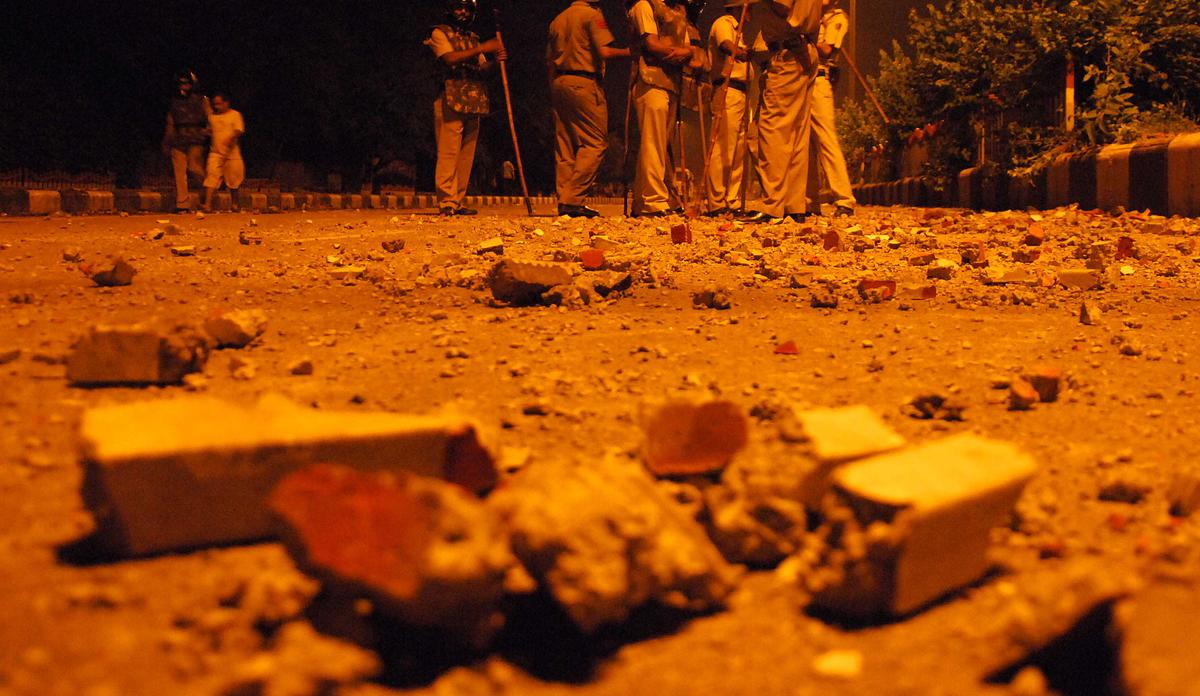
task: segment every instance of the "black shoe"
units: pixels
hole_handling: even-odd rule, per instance
[[[587,218],[595,218],[600,216],[599,212],[585,205],[579,205],[559,204],[558,211],[560,216],[566,216],[574,218],[580,217]]]
[[[725,216],[731,212],[728,207],[723,207],[711,210],[702,214],[705,217],[715,218]]]
[[[669,211],[652,211],[648,212],[642,212],[632,216],[636,218],[662,218],[670,216],[672,213]]]
[[[810,213],[787,213],[784,217],[789,219],[797,223],[802,223],[807,221],[811,215]]]
[[[439,213],[441,216],[450,217],[456,215],[456,209],[451,207],[441,207]]]
[[[455,215],[460,216],[474,216],[479,214],[477,210],[464,207],[459,207],[454,213]]]
[[[846,206],[837,206],[835,211],[833,217],[848,217],[854,215],[854,209]]]
[[[684,208],[680,207],[676,207],[678,208],[673,208],[666,211],[666,215],[683,215],[685,212]]]
[[[761,212],[753,211],[739,217],[738,221],[751,224],[758,224],[775,222],[781,218]]]

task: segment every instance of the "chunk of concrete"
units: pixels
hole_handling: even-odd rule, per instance
[[[565,264],[536,261],[522,261],[511,259],[505,259],[494,266],[488,277],[488,284],[496,300],[516,305],[535,305],[540,303],[542,294],[556,286],[572,284],[574,275],[572,266]]]
[[[137,270],[125,260],[115,256],[108,262],[96,264],[88,264],[80,267],[81,271],[88,275],[97,286],[106,287],[114,287],[131,285]]]
[[[205,330],[213,339],[218,347],[241,348],[246,346],[262,335],[266,328],[267,318],[265,312],[260,309],[248,310],[220,311],[214,313],[207,318],[204,325]]]
[[[657,476],[684,476],[708,474],[722,470],[748,442],[748,425],[746,416],[737,405],[727,401],[715,401],[696,403],[685,401],[673,401],[648,409],[644,419],[645,440],[644,457],[647,468]]]
[[[1120,651],[1120,669],[1125,689],[1120,692],[1134,696],[1200,696],[1200,660],[1196,660],[1195,637],[1200,629],[1200,593],[1193,583],[1163,580],[1149,586],[1118,606],[1117,616],[1122,640]]]
[[[840,579],[814,593],[815,605],[848,616],[905,615],[950,592],[980,579],[990,566],[987,557],[990,530],[1003,522],[1037,468],[1031,458],[1012,445],[967,434],[849,464],[832,473],[833,488],[865,529],[874,527],[874,537],[881,540],[856,557],[848,555]]]
[[[280,396],[268,396],[249,409],[203,395],[96,408],[85,412],[80,427],[85,478],[82,496],[97,518],[98,540],[112,553],[137,555],[268,538],[275,532],[265,500],[274,485],[289,472],[312,463],[336,462],[364,470],[407,471],[448,480],[476,492],[489,489],[497,482],[494,461],[471,422],[456,417],[423,417],[383,413],[327,412],[299,407]]]
[[[406,624],[444,630],[472,645],[484,647],[504,622],[498,606],[505,593],[505,578],[519,568],[497,515],[464,489],[447,482],[402,472],[363,472],[344,466],[316,465],[291,473],[280,482],[270,497],[270,508],[284,524],[283,541],[301,569],[322,580],[325,590],[348,595],[366,593],[379,614]]]
[[[524,566],[581,630],[588,632],[625,621],[633,610],[650,603],[687,611],[708,611],[721,607],[735,585],[740,573],[726,562],[690,512],[668,495],[638,463],[615,456],[596,462],[536,462],[518,472],[487,500],[499,511],[512,535],[513,550]]]
[[[854,406],[845,408],[809,410],[796,415],[818,459],[827,463],[841,463],[887,452],[906,446],[906,440],[885,423],[876,413],[866,406]]]
[[[210,353],[207,340],[192,328],[183,325],[168,332],[143,324],[125,326],[96,326],[75,343],[67,360],[67,379],[71,384],[81,386],[131,385],[162,385],[179,384],[186,375],[203,370]]]

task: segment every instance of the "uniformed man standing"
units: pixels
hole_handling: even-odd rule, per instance
[[[176,213],[190,210],[189,175],[197,180],[198,184],[202,183],[206,173],[204,158],[204,148],[210,136],[208,118],[212,110],[208,99],[195,91],[196,76],[191,70],[183,70],[177,77],[178,90],[170,102],[162,145],[164,153],[170,157],[176,186]]]
[[[471,29],[476,13],[476,0],[447,0],[447,24],[435,26],[426,42],[438,59],[443,88],[434,103],[434,113],[438,152],[435,176],[439,207],[442,215],[473,215],[478,212],[462,205],[470,178],[480,127],[480,117],[491,109],[482,74],[496,64],[485,56],[494,53],[496,60],[505,60],[507,56],[504,46],[495,38],[483,43]]]
[[[745,117],[750,70],[745,35],[739,38],[738,23],[742,8],[749,0],[724,0],[725,14],[716,20],[709,31],[708,48],[714,97],[712,111],[717,132],[708,168],[709,173],[706,188],[708,208],[707,215],[717,216],[739,209],[743,184],[746,140]]]
[[[852,215],[856,204],[844,156],[837,134],[832,75],[837,68],[838,54],[849,27],[849,18],[846,12],[837,7],[840,0],[823,0],[822,7],[824,13],[817,45],[820,61],[813,93],[812,122],[812,141],[819,170],[810,163],[808,182],[808,212],[820,214],[820,186],[818,171],[823,173],[835,198],[835,217]]]
[[[574,217],[596,217],[600,213],[584,204],[584,198],[595,180],[607,149],[608,109],[603,83],[605,60],[630,56],[629,48],[613,48],[614,39],[598,6],[599,0],[576,0],[551,23],[547,56],[547,65],[551,81],[551,98],[556,132],[556,184],[559,201],[559,214]]]
[[[806,190],[811,129],[811,99],[817,68],[816,43],[820,27],[821,0],[764,0],[771,10],[765,13],[761,32],[769,54],[759,118],[759,149],[758,172],[764,195],[756,203],[757,211],[744,219],[749,222],[767,222],[787,216],[799,221],[807,217]]]
[[[676,18],[673,10],[660,0],[632,0],[628,13],[633,34],[641,47],[636,84],[633,94],[640,132],[640,141],[632,211],[634,216],[662,217],[678,207],[678,201],[670,192],[666,182],[668,146],[673,132],[683,66],[692,61],[694,56],[685,35],[672,34]]]

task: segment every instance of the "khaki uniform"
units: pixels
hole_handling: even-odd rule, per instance
[[[582,205],[587,192],[593,184],[607,150],[608,110],[605,92],[602,85],[604,63],[598,50],[613,43],[614,39],[599,9],[585,0],[577,0],[552,21],[546,61],[554,67],[555,73],[551,91],[556,137],[556,186],[560,205]]]
[[[820,28],[820,0],[776,0],[776,4],[790,6],[787,18],[766,12],[762,28],[762,37],[770,55],[766,71],[759,120],[759,157],[757,167],[763,194],[755,206],[760,212],[776,217],[807,212],[806,192],[811,134],[811,98],[817,70],[817,53],[814,45]]]
[[[812,118],[812,144],[815,150],[813,157],[819,165],[819,171],[811,160],[808,181],[808,210],[818,213],[820,205],[820,185],[818,173],[823,173],[839,207],[853,208],[856,204],[845,159],[837,134],[833,86],[828,73],[836,62],[836,54],[827,61],[822,61],[818,70],[813,95]],[[849,26],[849,16],[842,10],[833,10],[823,17],[818,43],[830,44],[835,50],[840,49]]]
[[[486,63],[486,58],[481,54],[473,65],[461,65],[442,69],[443,88],[434,103],[434,115],[438,154],[435,172],[435,183],[440,209],[456,209],[461,207],[468,187],[480,129],[480,116],[488,112],[489,106],[479,68]],[[472,32],[460,32],[449,26],[439,26],[434,28],[429,39],[425,41],[439,60],[448,53],[469,49],[479,45],[479,37]]]
[[[634,102],[640,130],[640,140],[632,209],[634,215],[663,211],[679,206],[679,201],[667,186],[668,148],[675,131],[675,116],[681,78],[680,68],[661,61],[643,52],[638,62],[638,77],[634,90]],[[672,40],[677,46],[687,46],[686,32],[681,37],[678,32],[686,26],[678,23],[676,14],[659,0],[639,0],[633,4],[628,13],[633,35],[637,41],[649,34]]]
[[[727,42],[732,43],[738,38],[738,19],[727,13],[717,19],[710,30],[708,49],[714,95],[712,110],[717,131],[716,144],[712,152],[706,189],[708,206],[712,210],[723,208],[735,209],[740,206],[741,189],[743,185],[746,142],[746,121],[750,68],[749,61],[736,61],[721,50],[721,45]],[[747,48],[744,34],[739,44],[741,48]]]
[[[194,92],[185,97],[179,96],[173,97],[168,115],[167,130],[163,144],[169,148],[176,188],[176,207],[182,209],[190,208],[189,175],[201,181],[205,178],[204,147],[209,138],[207,118],[212,109],[207,98]]]

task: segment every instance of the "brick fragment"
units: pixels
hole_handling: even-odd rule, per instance
[[[273,394],[249,408],[202,395],[95,408],[85,411],[80,428],[84,470],[83,498],[97,520],[97,540],[110,554],[139,555],[270,538],[276,532],[266,505],[266,495],[283,476],[312,463],[334,461],[363,470],[407,471],[450,481],[472,491],[486,491],[497,482],[494,460],[470,422],[456,417],[419,417],[386,413],[328,412],[300,407]]]
[[[729,310],[732,306],[732,300],[729,291],[723,288],[716,286],[708,286],[703,289],[694,293],[692,298],[693,306],[697,308],[704,308],[722,310]]]
[[[1029,383],[1037,393],[1041,402],[1050,403],[1057,401],[1060,392],[1063,375],[1061,369],[1046,364],[1033,367],[1030,372],[1024,376],[1025,381]]]
[[[501,237],[493,237],[480,243],[477,248],[476,253],[480,255],[490,254],[503,255],[504,251],[504,244]]]
[[[358,279],[365,275],[367,269],[365,267],[352,265],[350,266],[343,266],[331,269],[327,272],[333,280],[345,280]]]
[[[137,273],[136,269],[122,258],[113,257],[109,262],[96,264],[88,264],[80,267],[81,271],[88,275],[97,286],[108,287],[126,286],[131,285],[134,277]]]
[[[854,406],[845,408],[817,409],[797,414],[797,418],[817,458],[824,463],[838,464],[898,449],[906,445],[906,440],[885,423],[873,410],[866,406]]]
[[[606,261],[604,251],[599,249],[588,249],[580,253],[580,262],[584,269],[589,270],[601,270],[605,265]]]
[[[573,281],[573,271],[571,265],[536,261],[520,261],[513,259],[504,259],[495,265],[488,276],[488,284],[496,300],[516,305],[535,305],[540,303],[542,294],[554,287],[571,285]]]
[[[671,226],[671,240],[675,244],[693,243],[693,238],[692,231],[689,225],[685,222]]]
[[[899,616],[911,613],[942,596],[980,579],[990,566],[987,556],[991,529],[1003,522],[1036,469],[1032,459],[1012,445],[967,434],[845,465],[832,474],[833,488],[862,528],[872,530],[863,549],[848,549],[842,570],[814,594],[813,601],[818,607],[851,617]]]
[[[871,301],[878,301],[889,300],[895,296],[897,288],[897,283],[893,280],[884,280],[864,279],[859,282],[857,289],[860,296],[864,299]]]
[[[645,442],[643,448],[643,455],[647,468],[657,476],[684,476],[706,474],[721,471],[748,442],[748,423],[745,415],[737,405],[727,401],[714,401],[698,403],[683,401],[673,401],[649,409],[644,419]]]
[[[828,251],[843,251],[845,247],[842,237],[839,231],[831,228],[824,232],[822,238],[822,244],[824,249]]]
[[[1098,324],[1103,313],[1099,306],[1094,303],[1084,301],[1080,307],[1079,319],[1082,324],[1091,326]]]
[[[1102,284],[1101,273],[1093,269],[1077,269],[1064,269],[1059,271],[1058,278],[1058,282],[1062,285],[1068,288],[1080,290],[1091,290],[1100,288]]]
[[[320,579],[328,592],[367,595],[379,615],[411,625],[443,629],[473,645],[484,646],[504,622],[498,606],[505,590],[505,578],[518,566],[498,517],[459,486],[405,472],[364,472],[346,466],[316,465],[290,473],[281,480],[269,497],[270,510],[283,522],[285,546],[302,570]]]
[[[1013,380],[1009,388],[1009,410],[1014,411],[1023,411],[1030,410],[1034,405],[1040,401],[1040,396],[1038,392],[1029,382],[1021,378]]]
[[[1040,225],[1035,223],[1028,228],[1024,237],[1024,244],[1028,246],[1039,246],[1046,240],[1046,233],[1044,228]]]
[[[67,360],[67,379],[71,384],[81,386],[137,385],[162,385],[179,384],[185,375],[202,370],[208,359],[209,349],[207,339],[191,328],[182,326],[169,330],[163,330],[144,324],[123,326],[95,326],[75,343]]]
[[[219,348],[243,348],[262,335],[266,328],[267,318],[263,310],[254,309],[252,310],[236,310],[232,311],[218,310],[207,318],[204,325],[205,330],[213,339]]]
[[[937,298],[937,286],[930,284],[903,284],[898,286],[896,298],[902,300],[919,301],[931,300]]]
[[[799,355],[799,350],[795,341],[790,340],[776,346],[774,353],[778,355]]]
[[[385,252],[394,254],[404,250],[406,243],[404,239],[394,239],[392,240],[385,240],[380,244]]]

